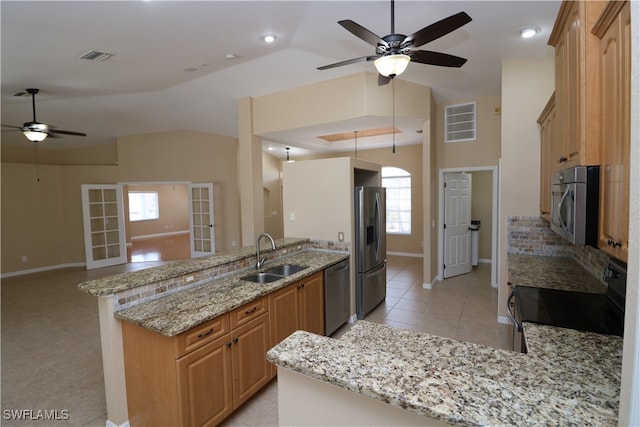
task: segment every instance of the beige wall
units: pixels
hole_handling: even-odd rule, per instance
[[[60,164],[40,164],[40,182],[36,181],[37,167],[32,163],[17,163],[27,159],[30,150],[3,149],[2,176],[2,274],[28,270],[43,269],[71,264],[81,264],[85,262],[80,184],[111,184],[121,182],[212,182],[214,186],[216,233],[216,248],[218,252],[231,248],[231,243],[240,241],[240,221],[237,173],[237,139],[192,131],[172,131],[152,134],[122,137],[117,141],[118,165],[112,159],[113,150],[107,147],[84,151],[88,158],[87,164],[81,164],[81,150],[68,155],[64,153],[45,153],[46,149],[41,149],[39,158]],[[23,255],[27,255],[27,262],[20,261]],[[100,150],[104,156],[100,165]],[[17,162],[9,162],[13,158]]]
[[[501,127],[501,115],[494,112],[496,108],[500,109],[500,97],[478,97],[477,98],[457,100],[449,105],[471,102],[476,102],[477,124],[475,141],[451,143],[444,144],[444,109],[446,105],[437,105],[436,123],[437,159],[438,168],[456,168],[472,166],[496,166],[500,157]]]
[[[555,84],[553,60],[535,61],[509,60],[502,63],[502,127],[500,197],[499,220],[500,262],[498,298],[499,315],[506,319],[507,277],[507,217],[512,215],[537,216],[539,211],[540,135],[538,125],[536,121],[554,90]]]
[[[282,183],[281,175],[282,173],[282,160],[263,152],[262,160],[264,203],[264,227],[265,231],[275,238],[280,238],[284,237],[283,224]]]

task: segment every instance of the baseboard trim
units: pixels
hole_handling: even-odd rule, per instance
[[[0,274],[1,279],[24,275],[54,270],[66,268],[86,267],[86,263],[82,262],[80,263],[71,263],[48,266],[31,269],[15,271],[15,272],[4,273]]]
[[[155,239],[158,238],[174,236],[188,234],[191,232],[188,230],[181,230],[183,231],[178,231],[162,233],[153,234],[137,236],[133,236],[129,239],[132,241],[145,240]]]
[[[508,317],[504,316],[498,316],[497,321],[498,323],[508,325],[512,325],[512,323]]]
[[[388,251],[387,254],[390,255],[401,256],[419,258],[423,258],[423,254],[419,253],[415,253],[397,252],[392,252]]]

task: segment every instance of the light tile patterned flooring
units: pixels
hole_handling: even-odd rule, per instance
[[[67,269],[10,278],[2,280],[1,320],[2,372],[1,384],[2,426],[106,426],[106,411],[96,298],[77,291],[77,283],[117,273],[151,267],[160,263],[148,262],[88,271],[81,269]],[[436,283],[431,290],[422,289],[422,258],[389,256],[387,299],[368,316],[367,320],[506,349],[511,348],[511,327],[497,323],[497,291],[490,286],[490,266],[484,263],[468,274]],[[273,381],[225,422],[224,426],[277,426],[277,382]],[[69,419],[57,421],[19,421],[6,419],[6,410],[28,410],[68,410]],[[335,334],[342,334],[348,325]]]

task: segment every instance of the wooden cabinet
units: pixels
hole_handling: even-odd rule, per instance
[[[628,2],[616,1],[608,3],[601,18],[594,27],[593,32],[600,40],[599,58],[602,81],[599,99],[602,107],[601,119],[602,129],[601,135],[602,147],[599,240],[599,247],[612,256],[626,262],[628,247],[629,182],[630,116],[630,7]]]
[[[292,284],[269,295],[269,309],[271,321],[271,334],[272,346],[280,342],[297,330],[303,330],[322,335],[324,334],[324,296],[322,271]]]
[[[122,323],[126,386],[130,426],[143,426],[172,425],[179,426],[210,426],[218,424],[272,378],[272,369],[266,358],[266,353],[270,347],[268,301],[266,296],[174,337],[166,337],[128,322]]]
[[[579,165],[596,165],[600,163],[600,106],[598,100],[600,84],[600,74],[597,55],[599,41],[588,31],[600,15],[604,5],[599,1],[563,1],[548,43],[555,47],[555,82],[556,86],[555,97],[555,139],[552,151],[552,169],[555,171]]]
[[[551,97],[537,121],[540,126],[540,216],[544,219],[550,222],[551,210],[551,180],[553,172],[553,148],[556,142],[555,133],[556,127],[555,92]]]

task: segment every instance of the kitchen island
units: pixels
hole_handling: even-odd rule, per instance
[[[622,349],[622,338],[525,323],[525,333],[529,353],[522,354],[363,321],[359,321],[338,340],[298,331],[269,351],[267,359],[278,366],[279,384],[279,405],[280,425],[301,424],[354,424],[366,413],[374,414],[376,410],[402,410],[416,416],[395,425],[430,425],[441,423],[465,426],[476,425],[617,425]],[[296,399],[301,390],[318,390],[317,397],[328,398],[323,407],[304,398]],[[350,395],[358,396],[364,406],[342,404]],[[330,398],[335,391],[339,401],[332,403]],[[372,408],[371,403],[378,403],[377,409]],[[304,419],[305,413],[314,419]]]
[[[266,305],[273,295],[292,288],[298,283],[314,289],[313,294],[305,292],[314,304],[314,326],[321,325],[311,331],[322,330],[322,298],[322,270],[349,257],[348,246],[330,242],[314,241],[304,238],[285,238],[276,241],[276,250],[266,249],[261,252],[268,261],[266,268],[285,264],[306,266],[302,270],[269,283],[258,283],[242,280],[244,276],[256,273],[255,247],[243,248],[232,252],[176,262],[144,270],[81,283],[79,290],[98,297],[98,302],[108,421],[116,425],[121,425],[140,414],[135,412],[136,406],[154,404],[153,399],[142,396],[140,401],[127,402],[128,381],[125,375],[124,329],[136,330],[155,343],[179,342],[185,345],[179,349],[182,357],[200,346],[225,337],[234,332],[247,332],[242,329],[250,318],[260,324],[261,344],[265,348],[260,352],[245,352],[238,357],[257,357],[266,365],[265,352],[273,343],[269,344],[269,319],[278,314],[269,312]],[[137,364],[128,373],[145,376],[147,370],[159,366],[144,362]],[[156,356],[158,351],[149,351],[133,339],[130,348],[139,347],[141,357]],[[238,405],[256,390],[251,389],[234,401]],[[159,397],[170,395],[167,388],[158,388]],[[276,331],[290,326],[278,324],[273,326]],[[298,292],[299,304],[303,304],[303,292]],[[167,366],[160,366],[159,372],[168,372]],[[171,343],[167,348],[173,352],[177,347]],[[174,373],[173,379],[174,395],[176,377]],[[274,368],[267,366],[267,375]],[[297,328],[293,327],[284,337]],[[141,425],[141,417],[135,420]],[[175,359],[171,366],[176,367]]]

